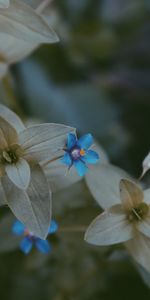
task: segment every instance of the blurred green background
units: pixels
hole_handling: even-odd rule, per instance
[[[14,82],[14,87],[20,108],[24,115],[32,121],[33,118],[38,120],[62,123],[75,126],[80,134],[91,132],[107,152],[111,161],[136,177],[140,176],[142,161],[149,151],[150,97],[150,1],[148,0],[56,0],[52,4],[52,22],[60,38],[60,43],[41,47],[28,58],[11,68]],[[0,269],[1,297],[10,300],[50,300],[101,300],[118,299],[148,299],[150,292],[148,287],[141,278],[132,260],[128,255],[123,247],[99,247],[90,246],[83,241],[83,233],[69,233],[60,231],[56,236],[50,239],[53,245],[53,252],[46,257],[34,251],[26,258],[19,250],[0,254]],[[99,213],[100,209],[88,191],[84,183],[80,182],[54,196],[53,215],[60,225],[88,225],[95,216]],[[0,214],[6,213],[4,208]]]

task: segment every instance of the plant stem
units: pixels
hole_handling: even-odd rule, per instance
[[[61,155],[57,157],[45,162],[45,163],[42,164],[42,167],[44,167],[53,162],[61,158],[62,158],[63,155]]]

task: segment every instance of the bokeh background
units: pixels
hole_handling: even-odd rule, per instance
[[[54,0],[51,7],[51,17],[52,23],[60,38],[60,43],[41,47],[28,58],[11,68],[12,82],[17,104],[5,99],[6,103],[17,112],[27,118],[29,123],[34,120],[64,123],[76,127],[79,134],[91,132],[106,151],[112,163],[117,165],[126,170],[136,177],[140,176],[143,157],[147,156],[150,146],[150,58],[150,0]],[[84,182],[80,182],[54,195],[53,208],[53,214],[60,227],[58,234],[50,238],[54,250],[49,255],[45,256],[34,251],[26,257],[18,250],[11,251],[10,243],[4,247],[2,238],[0,238],[0,274],[1,298],[12,300],[81,300],[140,299],[144,300],[150,298],[150,279],[144,274],[144,281],[135,265],[122,246],[114,247],[96,247],[87,245],[83,240],[83,232],[61,232],[61,226],[89,225],[90,221],[101,211],[90,194]],[[5,214],[7,209],[1,209],[1,215]]]

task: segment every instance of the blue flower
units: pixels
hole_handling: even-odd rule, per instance
[[[15,221],[15,222],[12,227],[12,232],[17,235],[20,236],[24,236],[24,237],[20,243],[20,248],[23,253],[24,251],[24,254],[28,254],[31,250],[33,246],[34,245],[40,252],[44,253],[48,253],[51,251],[51,247],[50,243],[46,240],[43,240],[37,237],[36,237],[30,232],[28,230],[19,220]],[[49,234],[52,234],[56,232],[58,228],[58,227],[57,223],[53,220],[52,219],[51,224],[49,230]]]
[[[94,151],[90,149],[93,143],[93,138],[91,134],[87,134],[83,136],[78,139],[77,138],[75,134],[70,133],[69,135],[68,133],[68,138],[66,148],[64,149],[65,153],[61,161],[68,166],[69,170],[73,165],[75,167],[79,175],[80,176],[84,176],[88,170],[88,168],[87,164],[96,164],[99,159],[99,155]]]

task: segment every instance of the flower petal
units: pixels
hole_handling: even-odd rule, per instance
[[[67,145],[67,149],[70,150],[71,149],[76,145],[77,139],[76,135],[73,133],[69,133],[68,136]]]
[[[144,191],[144,202],[147,202],[145,203],[150,204],[150,188],[145,190]]]
[[[2,184],[5,192],[6,198],[7,203],[10,208],[18,220],[20,220],[25,226],[31,232],[37,237],[45,239],[47,235],[49,230],[49,226],[51,219],[51,193],[49,189],[49,186],[45,177],[44,173],[39,165],[33,165],[31,168],[31,178],[29,186],[27,190],[23,190],[19,189],[9,180],[7,176],[2,178]]]
[[[6,61],[8,65],[19,61],[26,57],[26,56],[31,54],[39,45],[40,44],[25,41],[20,39],[18,39],[12,36],[9,36],[9,40],[7,34],[3,33],[0,32],[0,41],[1,39],[0,49],[1,53],[3,53],[5,57],[5,61]],[[25,128],[24,126],[23,131]],[[2,76],[4,76],[3,73]],[[17,48],[16,46],[17,43]]]
[[[15,164],[8,164],[5,166],[5,170],[7,174],[7,175],[12,182],[19,188],[25,190],[28,188],[30,180],[30,167],[27,161],[23,159],[19,159],[19,161]]]
[[[27,254],[31,251],[33,244],[32,240],[28,237],[25,237],[20,243],[20,249],[25,253],[23,254]]]
[[[79,175],[80,177],[81,175],[81,177],[85,175],[88,170],[88,168],[85,163],[80,160],[75,160],[73,164],[77,171]]]
[[[25,127],[22,121],[21,120],[15,113],[5,106],[1,104],[0,105],[0,116],[8,122],[10,123],[12,127],[14,127],[17,132],[17,133],[24,130],[25,128]]]
[[[127,210],[133,208],[133,207],[137,207],[144,199],[144,195],[142,189],[134,182],[130,180],[126,179],[122,179],[120,182],[120,194],[121,200],[123,204],[123,205]]]
[[[84,135],[81,137],[79,139],[77,143],[78,146],[82,149],[87,150],[92,146],[93,142],[93,137],[90,133],[85,135]]]
[[[47,23],[43,20],[41,16],[36,13],[33,9],[22,1],[16,0],[11,0],[10,5],[7,9],[4,9],[0,11],[0,25],[1,31],[22,40],[28,41],[32,43],[42,43],[57,42],[58,38],[56,34],[51,27],[49,27]]]
[[[1,129],[0,127],[0,149],[3,150],[7,148],[8,148],[8,144],[4,135],[4,133]]]
[[[138,230],[146,236],[150,238],[150,215],[148,216],[146,217],[148,218],[146,218],[140,222],[138,224]]]
[[[90,243],[92,244],[99,245],[110,245],[120,243],[129,240],[133,237],[132,228],[128,221],[127,222],[126,217],[124,214],[120,214],[110,213],[110,211],[106,212],[105,210],[105,212],[98,216],[91,224],[88,228],[85,234],[85,240]]]
[[[38,250],[43,253],[47,253],[50,252],[51,248],[51,247],[48,241],[47,240],[37,239],[35,240],[35,244]]]
[[[143,171],[141,176],[142,178],[145,174],[150,168],[150,151],[147,156],[145,158],[142,164],[143,168]]]
[[[25,226],[18,220],[16,221],[15,222],[12,227],[12,232],[17,235],[23,235],[24,234]]]
[[[115,204],[119,203],[120,201],[119,184],[121,179],[124,178],[128,177],[127,173],[119,168],[109,164],[110,165],[97,165],[92,169],[90,171],[86,176],[86,181],[89,188],[93,196],[102,208],[108,208]]]
[[[57,160],[47,165],[44,169],[47,178],[53,192],[59,191],[70,186],[75,183],[81,180],[81,177],[79,177],[75,169],[76,168],[70,168],[68,173],[66,175],[66,165],[61,163],[60,164],[60,160]]]
[[[73,162],[72,161],[71,157],[70,157],[69,153],[65,153],[63,157],[63,158],[60,159],[60,161],[68,166],[71,166]]]
[[[141,234],[140,234],[135,237],[135,238],[130,241],[126,242],[125,245],[127,248],[131,256],[142,266],[149,272],[150,272],[150,239]]]
[[[49,234],[55,233],[58,229],[58,223],[57,225],[56,221],[52,220],[49,228]]]
[[[19,137],[19,141],[26,153],[26,155],[31,155],[33,156],[40,161],[53,158],[60,154],[60,150],[62,155],[62,150],[64,147],[66,143],[66,136],[69,132],[73,132],[76,130],[75,129],[64,125],[58,124],[54,124],[50,123],[52,124],[43,124],[30,127],[20,133]]]
[[[85,155],[85,156],[82,157],[82,159],[85,163],[90,164],[96,164],[98,162],[99,158],[98,152],[97,154],[96,152],[92,150],[88,150]]]
[[[12,127],[10,123],[5,120],[5,119],[0,116],[0,147],[1,149],[5,149],[8,145],[17,143],[17,134],[16,130]]]

